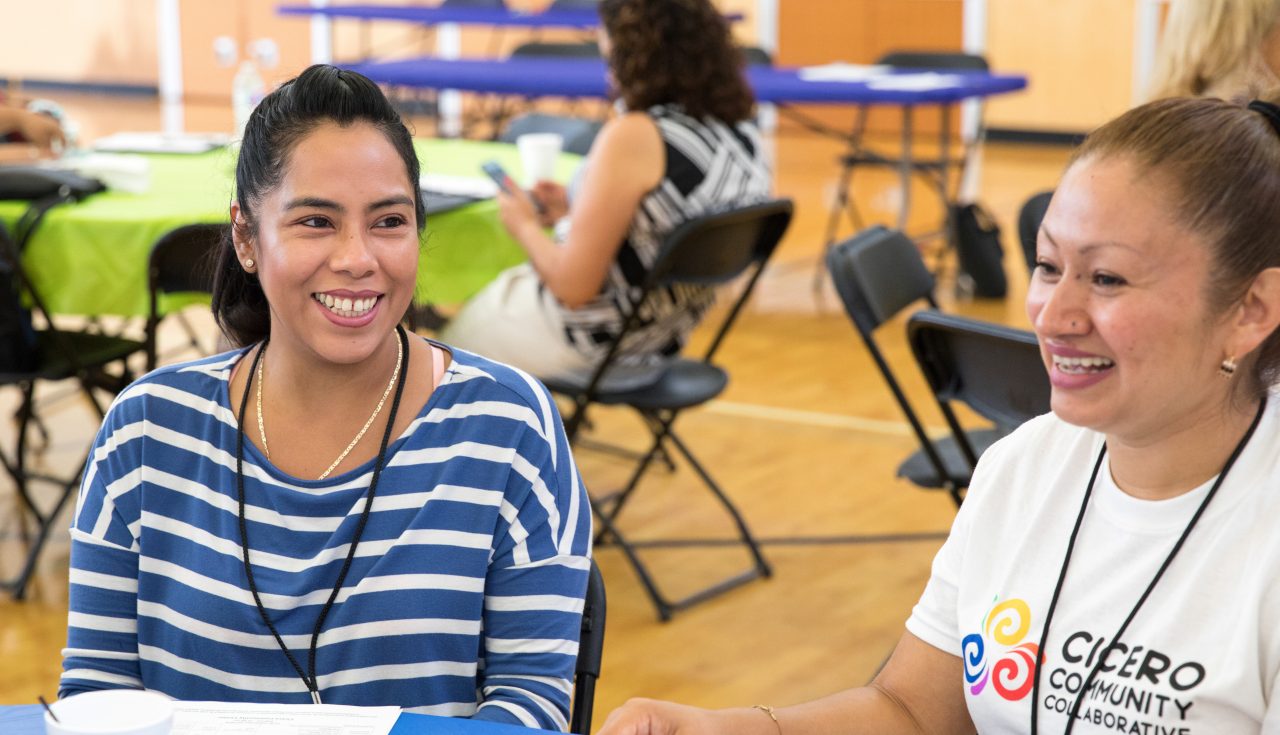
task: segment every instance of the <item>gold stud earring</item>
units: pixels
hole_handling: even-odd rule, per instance
[[[1232,355],[1223,360],[1218,369],[1218,374],[1225,379],[1231,379],[1236,371],[1237,367],[1237,363]]]
[[[255,265],[255,261],[251,258],[249,258],[244,261],[244,266],[246,270],[252,270]]]

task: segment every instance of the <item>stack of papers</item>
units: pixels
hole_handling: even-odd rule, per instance
[[[886,65],[864,65],[835,62],[825,65],[805,67],[798,70],[798,76],[802,81],[823,82],[854,82],[865,81],[889,74],[892,68]]]
[[[375,707],[362,707],[335,705],[291,705],[174,701],[174,720],[170,735],[244,735],[249,732],[258,735],[311,735],[318,732],[327,735],[387,735],[399,716],[400,708],[395,706]]]
[[[229,135],[218,133],[198,133],[168,134],[157,132],[122,132],[96,140],[93,146],[95,150],[105,152],[135,153],[192,154],[203,153],[227,145],[230,139]]]
[[[497,186],[492,180],[486,177],[478,177],[425,173],[420,176],[420,187],[424,192],[428,192],[481,199],[493,198],[497,196]]]
[[[955,87],[962,81],[960,75],[932,72],[894,74],[868,81],[867,86],[872,89],[881,90],[904,91],[927,91]]]

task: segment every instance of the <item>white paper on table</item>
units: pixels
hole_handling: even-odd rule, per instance
[[[329,735],[388,735],[400,713],[400,708],[395,706],[365,707],[338,705],[296,705],[175,701],[171,735],[309,735],[319,732]]]
[[[135,194],[143,194],[149,190],[151,165],[148,159],[139,155],[96,153],[73,153],[49,163],[51,167],[73,170],[82,176],[99,179],[110,189]]]
[[[797,73],[800,80],[817,82],[822,81],[850,82],[865,81],[886,75],[891,71],[891,67],[884,65],[867,65],[851,64],[843,62],[836,62],[825,65],[813,66],[800,68]]]
[[[231,136],[219,133],[195,133],[169,134],[157,132],[122,132],[96,140],[93,146],[94,150],[106,152],[141,153],[198,154],[227,145]]]
[[[420,188],[424,191],[452,195],[473,197],[482,199],[497,197],[497,185],[490,179],[486,177],[475,177],[429,173],[425,173],[420,176]]]
[[[928,91],[953,87],[959,84],[961,80],[960,75],[932,72],[893,74],[868,81],[868,88],[879,90],[908,91]]]

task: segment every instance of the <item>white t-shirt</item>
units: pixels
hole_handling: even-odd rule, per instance
[[[1086,694],[1074,734],[1205,735],[1280,733],[1277,674],[1280,669],[1280,397],[1272,395],[1259,427],[1181,551],[1107,659],[1107,666]],[[984,453],[950,536],[934,560],[931,579],[907,623],[908,630],[931,645],[965,658],[965,700],[980,734],[1028,733],[1034,663],[1044,620],[1089,477],[1104,437],[1047,415],[1033,420]],[[1213,483],[1165,501],[1143,501],[1124,494],[1115,484],[1105,459],[1087,510],[1054,617],[1041,666],[1039,731],[1062,734],[1068,712],[1087,674],[1156,573]]]

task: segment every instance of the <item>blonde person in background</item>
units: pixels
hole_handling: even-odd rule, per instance
[[[1151,92],[1153,99],[1182,96],[1196,97],[1203,96],[1230,99],[1238,96],[1251,97],[1280,84],[1280,0],[1173,0],[1170,6],[1156,61]]]
[[[1280,733],[1280,393],[1280,94],[1246,105],[1214,99],[1165,99],[1138,107],[1095,131],[1072,158],[1039,231],[1035,268],[1026,303],[1052,387],[1052,413],[1035,418],[983,453],[968,494],[894,653],[871,684],[794,706],[709,710],[650,700],[633,700],[612,714],[598,735],[939,735],[1108,734],[1251,735]]]

